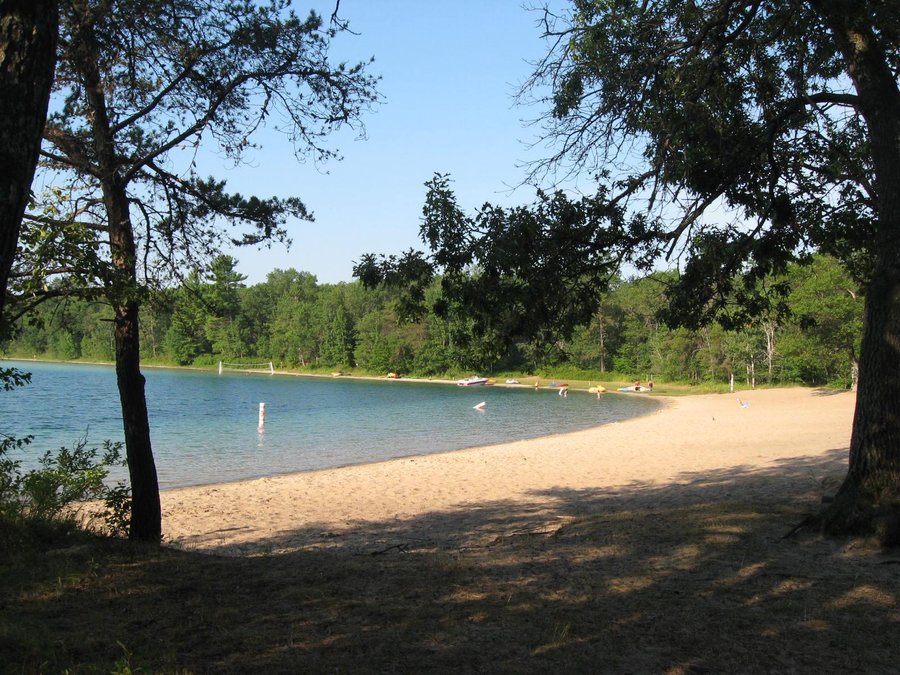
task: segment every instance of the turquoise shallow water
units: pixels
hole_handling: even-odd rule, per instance
[[[153,447],[161,488],[206,484],[385,460],[403,456],[442,452],[582,429],[652,412],[658,403],[646,397],[609,394],[599,400],[584,392],[571,392],[564,398],[554,391],[499,387],[457,387],[444,384],[259,375],[156,369],[145,370]],[[98,445],[105,439],[123,440],[114,369],[107,366],[3,362],[33,373],[30,386],[10,392],[0,392],[0,433],[35,436],[34,441],[19,458],[26,469],[35,466],[39,456],[86,435],[90,443]],[[257,428],[259,402],[266,402],[266,426],[261,434]],[[472,409],[484,400],[484,411]]]

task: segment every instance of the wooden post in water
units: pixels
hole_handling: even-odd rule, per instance
[[[265,403],[260,401],[259,405],[258,426],[258,431],[260,432],[264,431],[265,419]]]

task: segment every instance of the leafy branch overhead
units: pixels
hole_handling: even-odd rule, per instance
[[[673,325],[698,326],[719,318],[726,326],[739,327],[755,316],[776,316],[785,306],[786,286],[768,284],[794,261],[809,262],[814,251],[835,255],[865,288],[866,318],[860,354],[860,390],[848,478],[820,523],[832,532],[884,531],[884,541],[900,542],[900,427],[891,403],[900,398],[900,265],[900,142],[900,3],[852,0],[737,1],[732,0],[572,0],[570,11],[542,10],[542,26],[550,47],[519,95],[522,101],[535,102],[544,109],[538,121],[549,156],[531,166],[532,182],[596,179],[595,198],[539,197],[537,204],[519,212],[483,206],[474,219],[463,218],[442,184],[433,184],[426,203],[423,239],[431,248],[430,261],[443,270],[446,299],[490,328],[490,313],[516,313],[509,331],[566,328],[574,318],[598,307],[603,275],[597,270],[630,261],[647,268],[657,256],[681,270],[667,291],[666,320]],[[570,284],[575,303],[560,307],[547,297]],[[361,263],[360,278],[373,278],[371,256]],[[544,214],[556,219],[566,237],[541,222]],[[543,257],[542,242],[553,243],[556,256]],[[469,279],[459,281],[462,264],[473,264]],[[532,267],[525,270],[521,259],[530,256]]]
[[[811,40],[809,35],[828,35],[825,19],[808,3],[682,3],[673,1],[604,3],[576,0],[570,13],[556,15],[544,9],[543,26],[551,47],[520,94],[520,100],[539,104],[547,110],[540,121],[551,155],[530,167],[533,181],[596,175],[594,196],[577,198],[540,193],[534,206],[505,210],[485,204],[474,218],[463,217],[441,176],[428,184],[422,236],[437,270],[450,275],[468,263],[479,272],[470,293],[455,294],[488,305],[511,300],[507,295],[491,293],[504,275],[512,285],[528,283],[540,299],[568,276],[602,291],[604,273],[597,274],[597,259],[612,266],[628,263],[641,272],[664,260],[680,263],[683,274],[669,287],[669,308],[662,314],[671,325],[698,326],[718,319],[728,326],[740,326],[758,315],[782,311],[786,289],[765,282],[810,249],[834,254],[862,281],[871,276],[877,202],[873,161],[860,100],[846,76],[842,57],[827,39]],[[564,307],[543,313],[542,303],[526,298],[530,322],[567,323]],[[890,37],[890,11],[877,11],[872,30]],[[578,311],[587,314],[597,303],[588,297]],[[358,271],[364,273],[375,257],[365,257]],[[553,249],[545,257],[538,248]],[[399,269],[383,278],[395,279]]]
[[[289,218],[312,220],[312,214],[299,198],[245,196],[229,192],[224,181],[198,175],[196,155],[202,145],[213,144],[236,164],[255,148],[252,135],[264,127],[282,132],[299,158],[311,157],[317,162],[339,157],[327,142],[332,132],[345,125],[363,134],[361,115],[377,104],[376,78],[366,73],[364,63],[352,65],[330,62],[329,44],[339,31],[313,13],[303,20],[290,12],[284,0],[260,6],[251,2],[172,2],[163,7],[133,0],[100,5],[74,0],[63,5],[60,59],[42,155],[42,168],[69,177],[69,209],[54,216],[102,224],[106,219],[104,200],[97,190],[104,179],[129,188],[143,277],[160,282],[176,274],[181,262],[198,263],[211,260],[225,243],[248,244],[289,243],[285,226]],[[39,194],[31,222],[40,221],[47,206]],[[18,274],[35,269],[29,262],[20,264]],[[234,232],[223,237],[226,222]]]
[[[400,315],[408,320],[421,317],[428,308],[445,317],[453,311],[464,312],[474,320],[476,335],[492,335],[506,344],[533,339],[550,327],[560,337],[569,337],[574,327],[588,322],[599,292],[606,287],[624,260],[648,270],[657,252],[642,245],[648,221],[638,215],[627,220],[622,209],[598,196],[572,201],[559,191],[549,194],[539,190],[534,205],[506,209],[486,204],[472,216],[465,215],[456,202],[449,176],[438,174],[428,183],[420,236],[431,253],[409,250],[400,257],[368,254],[354,267],[354,274],[370,288],[382,283],[402,288]],[[435,276],[439,276],[443,293],[432,308],[425,307],[425,290]]]
[[[262,4],[246,0],[120,0],[98,3],[87,0],[60,0],[58,64],[41,155],[41,173],[53,190],[39,196],[26,225],[12,289],[26,309],[46,298],[63,294],[102,298],[113,308],[115,352],[133,500],[131,532],[135,538],[158,541],[161,533],[159,499],[140,364],[139,311],[150,287],[165,285],[190,270],[208,267],[226,243],[257,244],[287,241],[286,224],[290,218],[313,219],[299,196],[261,198],[228,192],[224,181],[200,175],[198,165],[200,146],[209,146],[234,162],[242,162],[253,147],[253,137],[265,127],[283,132],[298,158],[310,157],[317,162],[338,157],[326,140],[338,129],[348,127],[362,134],[361,116],[377,103],[376,78],[366,73],[367,64],[332,63],[330,43],[347,26],[327,24],[315,13],[299,19],[286,0]]]
[[[545,13],[544,26],[553,47],[536,69],[523,97],[549,84],[553,92],[543,127],[556,152],[532,168],[534,176],[589,171],[605,176],[614,194],[654,216],[654,232],[670,256],[684,255],[686,274],[678,294],[696,294],[700,314],[715,315],[730,290],[720,285],[733,274],[715,274],[715,267],[726,267],[728,272],[745,270],[754,282],[783,269],[797,251],[812,246],[851,262],[860,276],[870,273],[877,194],[872,155],[862,113],[864,103],[847,77],[847,62],[830,37],[833,27],[816,2],[763,3],[703,2],[598,3],[578,0],[570,17]],[[864,3],[873,7],[859,26],[872,34],[872,44],[887,62],[896,58],[895,28],[898,11],[880,3]],[[718,265],[705,263],[706,254],[715,255]]]

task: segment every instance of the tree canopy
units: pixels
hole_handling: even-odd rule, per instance
[[[43,171],[54,188],[40,199],[28,219],[14,273],[13,295],[26,308],[56,293],[103,299],[115,309],[115,354],[133,496],[132,537],[159,540],[160,522],[158,495],[140,367],[139,309],[148,288],[180,277],[182,271],[210,264],[224,243],[257,244],[287,240],[287,218],[312,219],[304,203],[296,196],[260,198],[227,192],[225,182],[198,174],[193,156],[201,145],[211,145],[235,162],[253,148],[254,134],[266,125],[283,132],[298,156],[322,161],[337,156],[326,142],[334,130],[347,126],[361,130],[361,117],[377,102],[376,81],[361,64],[332,63],[330,41],[346,29],[346,24],[328,24],[314,12],[304,19],[290,12],[287,0],[258,3],[247,0],[116,0],[112,2],[61,0],[57,74],[41,152]]]
[[[830,16],[809,2],[576,2],[569,20],[545,14],[547,33],[554,41],[552,50],[536,70],[529,86],[549,84],[553,92],[544,121],[545,136],[555,142],[556,152],[533,171],[592,171],[638,214],[654,223],[650,231],[662,255],[683,261],[684,273],[672,294],[671,321],[702,321],[734,311],[760,310],[762,298],[751,284],[784,267],[798,252],[811,247],[838,256],[862,279],[870,275],[878,208],[871,140],[863,113],[864,101],[856,91]],[[862,3],[866,8],[853,12],[856,29],[879,54],[886,86],[896,88],[896,9],[882,3]]]
[[[900,7],[896,3],[810,0],[752,1],[714,0],[686,3],[675,0],[573,0],[570,12],[543,11],[543,25],[551,46],[523,89],[521,99],[539,102],[544,140],[553,148],[549,157],[531,167],[531,178],[554,181],[590,175],[596,184],[595,198],[574,200],[559,192],[558,212],[587,204],[582,235],[587,247],[559,247],[558,266],[575,268],[593,256],[645,268],[650,261],[662,259],[681,268],[667,290],[667,306],[660,312],[670,325],[698,326],[715,319],[734,328],[761,316],[777,317],[789,288],[770,284],[794,261],[807,261],[814,250],[833,254],[865,285],[866,320],[860,355],[860,385],[847,480],[820,522],[831,532],[870,532],[888,522],[886,540],[900,539],[900,423],[893,411],[900,395],[900,174]],[[430,186],[421,236],[432,252],[417,256],[436,271],[452,268],[476,229],[447,210],[442,223],[446,236],[431,237],[430,202],[439,192]],[[392,279],[399,267],[393,259],[363,258],[357,273],[369,283]],[[523,280],[516,265],[505,261],[496,275],[506,280]],[[468,295],[469,305],[484,308],[503,295]],[[504,248],[530,246],[528,230],[503,243]],[[582,311],[594,310],[600,294],[584,294]],[[483,266],[484,257],[476,261],[479,273],[493,273]],[[552,229],[536,235],[549,244]],[[401,259],[408,269],[415,253]]]
[[[418,322],[398,322],[401,289],[367,289],[360,283],[321,284],[313,275],[292,270],[273,270],[263,282],[247,286],[230,256],[220,256],[206,272],[194,271],[179,286],[152,293],[142,309],[141,340],[144,363],[211,368],[221,361],[228,365],[273,363],[276,369],[383,376],[387,373],[452,380],[476,372],[496,377],[538,376],[541,380],[566,379],[614,383],[653,378],[658,383],[725,384],[732,375],[742,386],[791,384],[849,386],[858,353],[862,308],[857,286],[834,258],[817,254],[809,265],[794,265],[777,281],[792,288],[786,300],[792,314],[778,322],[760,321],[728,331],[715,324],[695,329],[667,327],[657,316],[675,272],[664,272],[627,280],[613,279],[594,315],[575,326],[569,339],[552,330],[505,345],[478,335],[476,324],[465,315],[440,316],[430,309]],[[49,300],[18,325],[15,339],[0,344],[0,353],[17,357],[114,361],[113,328],[108,304],[62,297]],[[430,301],[443,293],[437,279],[424,290]]]

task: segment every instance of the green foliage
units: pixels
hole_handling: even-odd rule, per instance
[[[536,89],[548,82],[554,87],[554,106],[545,113],[547,141],[562,141],[559,153],[549,158],[542,168],[575,166],[598,172],[600,184],[619,185],[615,199],[647,196],[651,208],[647,212],[660,227],[646,232],[672,251],[679,237],[686,244],[687,264],[677,286],[672,288],[670,321],[690,321],[692,326],[717,317],[737,328],[758,312],[777,306],[781,297],[760,290],[759,281],[784,272],[797,251],[810,244],[833,254],[858,273],[870,265],[877,206],[871,190],[874,169],[860,99],[854,92],[830,9],[820,3],[767,3],[750,6],[720,2],[682,3],[660,0],[642,3],[576,2],[570,20],[549,21],[548,34],[561,37],[528,84]],[[856,4],[853,31],[870,32],[878,46],[872,61],[893,56],[897,47],[893,13],[869,10],[870,3]],[[611,175],[622,147],[631,147],[630,173]],[[751,232],[743,225],[746,218],[757,219]],[[678,216],[672,219],[663,207],[670,205]],[[708,210],[713,218],[700,220]]]
[[[31,442],[32,437],[18,438],[4,435],[0,440],[0,515],[7,520],[12,519],[20,514],[19,501],[19,495],[22,483],[22,478],[19,470],[20,462],[8,458],[9,451],[15,449],[21,449]]]
[[[598,300],[596,313],[585,323],[574,326],[571,339],[563,339],[557,331],[536,332],[531,340],[507,344],[493,332],[478,335],[474,321],[463,316],[441,316],[430,310],[416,324],[398,320],[400,289],[365,289],[361,283],[319,286],[311,274],[276,270],[262,283],[246,288],[236,285],[229,318],[212,314],[212,302],[200,301],[219,293],[215,280],[192,275],[182,286],[164,294],[169,307],[151,303],[141,329],[147,333],[168,326],[165,339],[155,346],[156,362],[215,368],[217,362],[272,361],[279,367],[351,370],[381,375],[391,371],[436,378],[476,372],[552,373],[575,368],[591,374],[579,379],[596,380],[615,370],[626,381],[637,377],[693,383],[726,382],[733,373],[740,381],[753,377],[759,383],[849,384],[861,332],[862,301],[858,287],[834,258],[814,255],[806,264],[792,266],[776,281],[790,289],[785,299],[791,315],[775,324],[773,355],[767,354],[765,322],[754,322],[732,331],[715,324],[695,329],[670,328],[657,317],[675,273],[656,273],[644,278],[617,282]],[[5,347],[10,354],[53,356],[48,346],[65,334],[81,346],[81,358],[91,358],[88,348],[94,335],[105,341],[111,328],[100,304],[69,300],[64,311],[55,311],[52,301],[41,306],[43,328],[22,324],[19,336]],[[426,288],[425,304],[438,305],[443,297],[439,279]]]
[[[331,44],[347,26],[327,23],[314,13],[298,18],[285,0],[268,3],[196,3],[177,0],[171,6],[122,0],[97,13],[61,3],[59,64],[46,129],[48,190],[36,195],[21,234],[15,290],[20,298],[44,298],[54,276],[65,281],[55,292],[82,297],[110,296],[140,301],[147,285],[164,284],[197,265],[219,273],[217,256],[224,245],[288,242],[285,224],[289,218],[312,220],[312,215],[298,197],[256,197],[229,192],[224,181],[200,175],[185,146],[212,143],[225,156],[237,163],[257,148],[250,137],[274,114],[279,120],[277,127],[300,157],[311,156],[321,162],[338,156],[327,144],[331,134],[344,126],[360,130],[362,115],[378,103],[377,79],[367,72],[368,63],[349,64],[333,61]],[[100,194],[114,190],[99,177],[114,174],[123,182],[115,188],[140,216],[143,280],[119,278],[107,230],[112,219]],[[94,149],[100,138],[114,139],[109,153],[97,153]],[[94,78],[102,79],[102,89],[94,92],[83,83]],[[115,224],[131,230],[130,221]]]
[[[59,331],[51,334],[48,344],[47,351],[54,359],[63,360],[72,360],[80,357],[80,350],[78,345],[76,345],[75,338],[71,333]]]
[[[383,374],[390,372],[410,373],[413,359],[412,350],[404,339],[398,323],[392,312],[386,308],[381,311],[368,314],[357,325],[357,343],[354,353],[355,361],[368,372]]]
[[[794,322],[785,328],[782,337],[781,350],[786,378],[798,381],[814,381],[845,386],[855,385],[855,369],[859,356],[862,331],[862,299],[852,279],[830,259],[817,259],[807,268],[800,268],[790,298]]]
[[[43,527],[72,524],[73,515],[69,508],[73,503],[91,499],[102,499],[108,507],[103,515],[108,532],[112,534],[127,534],[130,521],[130,490],[121,483],[110,489],[105,483],[111,466],[121,463],[121,443],[104,442],[102,456],[98,458],[98,449],[87,447],[86,439],[82,439],[71,449],[62,447],[55,456],[48,452],[39,460],[42,468],[21,473],[21,462],[10,458],[11,451],[21,451],[33,441],[31,435],[20,439],[0,433],[0,526],[5,533],[21,525]],[[14,368],[0,368],[0,380],[7,392],[29,383],[31,375]]]
[[[428,183],[420,235],[427,251],[363,257],[353,271],[366,287],[384,285],[398,291],[400,317],[419,319],[431,312],[457,326],[471,323],[450,348],[457,354],[473,348],[482,366],[503,361],[516,352],[532,370],[593,358],[605,369],[703,382],[745,373],[748,381],[833,380],[833,368],[801,368],[801,359],[778,349],[782,333],[801,355],[821,337],[849,363],[857,360],[861,307],[829,309],[821,296],[806,310],[809,283],[792,263],[808,261],[813,253],[832,254],[858,283],[869,279],[879,254],[883,278],[880,314],[896,317],[897,129],[897,12],[878,3],[762,3],[574,0],[571,12],[543,11],[550,48],[521,93],[547,106],[540,120],[551,156],[533,166],[531,177],[540,184],[548,177],[595,177],[594,195],[540,194],[531,205],[506,210],[486,203],[470,216],[458,204],[447,176],[438,174]],[[610,288],[625,263],[645,274],[661,260],[678,260],[679,272]],[[897,340],[894,334],[872,341],[888,372],[896,371],[896,351],[880,348]],[[424,289],[437,277],[443,293],[426,303]],[[878,325],[897,327],[891,318]]]
[[[172,316],[172,321],[164,339],[163,346],[165,350],[174,363],[181,365],[191,364],[194,360],[206,347],[196,327],[195,323],[182,314],[177,314]]]
[[[106,507],[101,516],[108,533],[115,536],[129,537],[131,530],[131,489],[126,482],[119,480],[112,486],[107,486],[100,496]]]
[[[103,298],[114,308],[116,357],[134,492],[143,501],[135,510],[134,537],[152,541],[160,538],[159,498],[142,387],[125,385],[140,382],[140,310],[154,285],[160,287],[181,279],[185,269],[212,269],[220,294],[211,299],[211,314],[226,320],[237,304],[237,278],[218,254],[225,245],[289,243],[285,226],[290,218],[312,220],[312,216],[298,196],[260,198],[229,192],[224,181],[200,175],[191,148],[210,143],[231,160],[240,163],[252,147],[254,133],[274,118],[297,154],[323,161],[337,156],[326,144],[332,133],[346,127],[360,129],[362,115],[378,102],[377,79],[366,73],[367,63],[352,65],[332,59],[331,41],[348,28],[338,20],[328,25],[313,11],[303,20],[291,11],[289,0],[267,2],[141,2],[122,0],[111,3],[58,3],[59,33],[56,71],[44,133],[43,180],[53,188],[37,197],[23,227],[11,289],[22,313],[55,297]],[[188,316],[180,316],[166,342],[181,364],[205,350],[205,340],[225,353],[239,352],[241,327],[227,321],[202,322],[203,336]],[[62,357],[78,356],[77,342],[50,345]]]
[[[0,383],[5,391],[10,391],[20,386],[24,386],[30,382],[31,374],[20,370],[16,368],[12,368],[0,367]]]
[[[621,227],[622,210],[599,199],[568,200],[561,192],[550,194],[539,192],[535,203],[529,208],[500,209],[486,204],[471,217],[459,208],[447,175],[436,174],[428,183],[420,236],[431,252],[427,255],[411,250],[399,257],[367,255],[354,267],[354,274],[369,288],[385,283],[398,291],[397,310],[401,320],[419,320],[429,311],[450,321],[462,319],[471,322],[470,334],[482,340],[482,345],[503,352],[517,343],[568,339],[576,326],[589,321],[600,293],[607,287],[617,260],[595,228],[596,221],[608,219]],[[439,273],[442,295],[427,306],[426,290]],[[497,360],[494,353],[487,360]]]
[[[101,514],[108,533],[115,535],[127,535],[130,515],[130,490],[122,482],[111,488],[106,483],[110,467],[121,464],[121,443],[104,442],[101,455],[97,448],[88,448],[86,439],[81,439],[71,448],[62,447],[55,454],[48,451],[39,461],[42,468],[21,472],[21,461],[9,459],[10,450],[23,448],[31,442],[31,437],[20,439],[6,436],[0,442],[0,518],[9,525],[46,526],[57,524],[74,524],[76,516],[71,507],[80,502],[95,500],[103,501],[107,509]]]
[[[80,356],[84,359],[97,362],[113,362],[115,357],[112,324],[108,321],[101,321],[96,323],[92,330],[87,324],[80,343]]]
[[[95,452],[86,452],[83,440],[72,450],[62,447],[54,457],[49,451],[39,460],[43,468],[26,473],[21,482],[23,501],[22,510],[30,518],[41,520],[49,520],[59,515],[66,506],[82,498],[96,498],[107,472],[103,466],[95,464]]]
[[[356,341],[353,321],[342,305],[335,310],[330,323],[326,327],[326,331],[321,341],[321,358],[324,365],[339,367],[351,367],[354,362],[353,355]]]

